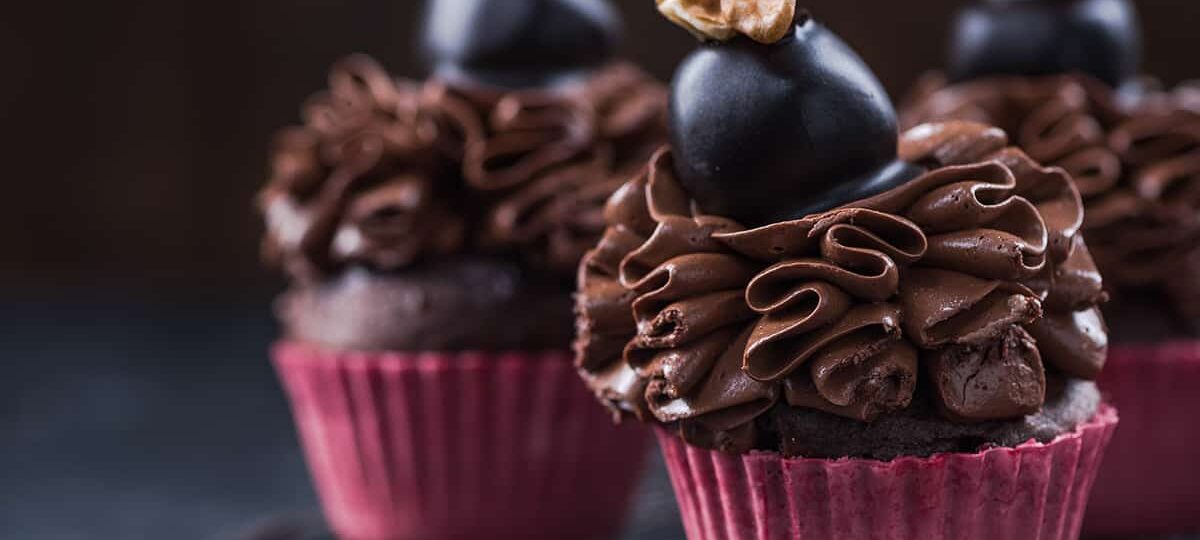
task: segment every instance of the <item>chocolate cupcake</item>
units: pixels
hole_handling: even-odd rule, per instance
[[[1099,383],[1122,410],[1123,426],[1111,446],[1094,495],[1086,527],[1088,534],[1121,536],[1200,529],[1200,505],[1200,488],[1191,480],[1200,475],[1192,450],[1200,441],[1200,431],[1183,412],[1200,406],[1193,388],[1200,383],[1200,277],[1200,104],[1191,85],[1167,92],[1149,77],[1138,76],[1141,48],[1140,26],[1134,5],[1126,0],[1074,0],[1030,2],[977,2],[958,14],[947,73],[928,75],[919,83],[903,113],[906,125],[953,119],[981,121],[1004,128],[1021,148],[1043,163],[1063,168],[1075,177],[1087,212],[1082,230],[1113,299],[1104,310],[1114,333],[1109,365]]]
[[[789,1],[729,2],[719,9],[702,2],[661,0],[658,9],[706,42],[681,65],[670,88],[669,147],[655,155],[644,173],[621,188],[607,204],[605,236],[581,263],[577,309],[577,362],[589,386],[615,415],[655,424],[690,538],[1070,538],[1077,537],[1088,490],[1116,418],[1092,382],[1105,363],[1106,331],[1098,306],[1106,295],[1080,231],[1084,210],[1069,174],[1040,164],[1009,143],[1001,129],[961,122],[922,125],[898,136],[896,113],[874,75],[844,42]]]
[[[571,298],[578,259],[603,233],[602,206],[609,195],[638,169],[665,138],[666,91],[640,70],[611,58],[618,20],[605,1],[522,0],[441,1],[431,4],[426,43],[435,74],[426,81],[397,80],[366,56],[352,56],[333,66],[328,90],[313,97],[304,108],[304,124],[280,132],[273,151],[271,177],[259,200],[268,225],[263,253],[292,278],[276,307],[285,335],[273,351],[328,519],[340,537],[358,539],[513,537],[531,538],[604,537],[620,525],[647,441],[643,433],[616,426],[593,406],[571,363]]]

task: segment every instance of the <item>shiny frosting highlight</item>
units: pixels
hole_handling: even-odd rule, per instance
[[[606,210],[607,231],[580,266],[577,360],[586,381],[613,411],[673,425],[691,443],[735,453],[755,448],[759,419],[779,402],[867,422],[909,407],[920,384],[945,418],[965,422],[1015,418],[1040,410],[1046,390],[1045,365],[1075,377],[1094,378],[1104,361],[1106,333],[1095,305],[1104,299],[1099,276],[1078,233],[1084,219],[1079,196],[1066,173],[1042,167],[1008,144],[1002,131],[964,122],[921,126],[901,138],[901,158],[929,169],[926,174],[897,188],[826,212],[749,229],[731,220],[701,213],[674,176],[670,150],[659,151],[645,172],[615,193]]]
[[[304,125],[282,131],[276,138],[269,183],[259,197],[269,227],[263,249],[268,259],[282,265],[296,280],[319,281],[353,266],[391,272],[423,261],[464,253],[517,253],[534,266],[568,273],[604,229],[599,209],[606,197],[639,166],[664,138],[665,91],[645,74],[626,64],[611,64],[581,81],[560,87],[506,91],[433,80],[422,83],[394,79],[368,57],[354,56],[340,62],[331,70],[329,90],[312,98],[305,108]]]

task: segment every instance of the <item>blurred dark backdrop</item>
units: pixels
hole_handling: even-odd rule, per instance
[[[250,201],[263,179],[266,145],[274,128],[296,121],[299,103],[311,92],[323,87],[326,67],[338,57],[357,50],[378,56],[399,75],[422,75],[411,48],[421,3],[415,0],[110,0],[73,4],[69,10],[57,4],[26,5],[0,23],[0,59],[6,69],[0,92],[7,174],[0,197],[0,293],[102,291],[166,298],[269,291],[277,278],[257,266],[256,247],[260,227]],[[894,2],[879,0],[808,0],[801,3],[850,41],[875,68],[893,94],[901,92],[921,71],[940,65],[946,24],[957,1]],[[1147,29],[1147,71],[1171,82],[1200,74],[1193,52],[1200,42],[1192,26],[1200,14],[1200,2],[1140,1]],[[619,0],[627,19],[625,54],[666,80],[676,62],[692,45],[692,39],[657,16],[651,0]]]

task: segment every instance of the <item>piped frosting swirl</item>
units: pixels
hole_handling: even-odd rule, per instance
[[[1044,361],[1055,369],[1090,379],[1104,360],[1103,332],[1072,321],[1097,317],[1095,304],[1103,300],[1098,277],[1078,233],[1083,217],[1079,196],[1066,174],[1039,166],[1021,152],[1007,146],[1003,132],[974,124],[924,125],[901,138],[901,158],[928,168],[927,173],[901,187],[829,211],[749,229],[731,220],[701,213],[674,176],[670,150],[660,151],[643,174],[616,192],[606,211],[607,230],[599,245],[584,258],[579,274],[577,360],[586,381],[614,411],[674,425],[691,443],[735,453],[755,447],[759,419],[779,402],[868,422],[910,406],[921,378],[944,416],[959,421],[1005,420],[1039,410],[1045,391]],[[1039,326],[1051,319],[1065,323],[1048,330]]]
[[[387,268],[408,265],[424,254],[450,252],[463,247],[465,222],[446,208],[443,177],[449,167],[434,150],[445,141],[435,113],[423,105],[419,85],[392,79],[379,65],[365,56],[352,56],[337,63],[330,72],[329,90],[312,97],[304,108],[304,125],[283,130],[276,136],[271,163],[271,179],[258,198],[269,228],[264,243],[264,254],[299,280],[316,280],[347,264]]]
[[[584,251],[594,243],[604,228],[599,209],[609,194],[640,165],[665,137],[665,90],[631,65],[616,63],[596,72],[582,82],[558,88],[502,91],[435,80],[419,83],[395,79],[366,56],[353,56],[333,66],[329,90],[312,98],[305,109],[304,125],[282,131],[276,138],[270,181],[259,197],[268,222],[264,254],[301,281],[319,281],[352,266],[391,272],[425,260],[463,253],[516,253],[534,266],[569,275]]]
[[[1200,320],[1200,282],[1193,277],[1200,274],[1200,141],[1200,92],[1187,85],[1169,93],[1153,89],[1153,84],[1118,92],[1097,81],[1077,75],[1036,78],[994,77],[949,86],[938,75],[930,75],[920,84],[904,110],[905,125],[952,119],[972,120],[997,125],[1013,135],[1015,143],[1039,161],[1066,169],[1076,180],[1088,213],[1082,229],[1099,265],[1117,296],[1143,289],[1160,290],[1187,317]]]
[[[485,248],[515,248],[537,264],[563,271],[575,268],[582,254],[595,243],[603,229],[602,210],[605,199],[640,167],[665,137],[665,90],[631,65],[617,64],[592,76],[587,84],[562,93],[536,89],[502,93],[435,82],[431,85],[434,105],[447,112],[447,119],[460,141],[463,176],[468,187],[487,203],[478,239]]]

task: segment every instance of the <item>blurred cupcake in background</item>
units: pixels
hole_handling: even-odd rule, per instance
[[[274,146],[270,179],[259,198],[267,224],[264,255],[292,278],[276,309],[285,333],[273,353],[328,521],[340,537],[351,539],[434,538],[588,538],[609,536],[621,523],[647,445],[645,434],[617,426],[594,406],[571,361],[571,298],[577,261],[603,232],[602,204],[615,188],[640,168],[664,139],[665,91],[632,65],[611,59],[619,22],[604,0],[436,0],[430,5],[425,42],[436,73],[427,81],[399,80],[366,56],[351,56],[332,67],[328,90],[313,97],[304,108],[303,125],[280,131]]]
[[[948,71],[923,78],[902,110],[905,125],[949,119],[973,120],[1000,126],[1033,158],[1064,169],[1075,177],[1086,208],[1083,232],[1113,300],[1104,309],[1112,330],[1113,347],[1100,386],[1122,410],[1122,426],[1113,441],[1094,494],[1084,532],[1098,537],[1200,530],[1200,465],[1193,457],[1200,440],[1200,426],[1190,416],[1200,405],[1200,302],[1200,91],[1190,84],[1168,92],[1148,77],[1139,76],[1142,32],[1134,4],[1128,0],[1010,1],[974,2],[959,13],[954,27]]]
[[[1046,167],[1009,144],[1002,130],[960,121],[922,125],[900,135],[895,111],[875,76],[845,43],[789,0],[721,2],[658,0],[659,11],[706,42],[682,63],[669,90],[669,147],[652,157],[648,168],[614,194],[606,209],[607,232],[581,263],[576,357],[588,385],[614,414],[654,424],[690,539],[820,538],[837,539],[1076,538],[1096,469],[1118,419],[1093,382],[1105,363],[1107,334],[1098,306],[1105,299],[1099,275],[1081,235],[1084,206],[1068,173]]]

